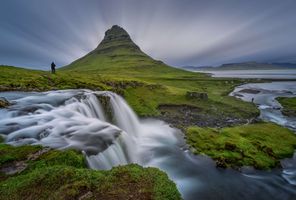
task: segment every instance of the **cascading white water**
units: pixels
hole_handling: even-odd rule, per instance
[[[42,97],[39,102],[39,96],[22,98],[15,101],[15,105],[10,108],[14,116],[0,121],[1,133],[8,133],[5,137],[7,143],[15,145],[32,144],[38,144],[61,149],[72,148],[80,150],[84,152],[87,158],[88,163],[91,168],[102,169],[108,169],[115,165],[125,164],[137,161],[135,140],[139,131],[140,122],[137,117],[120,96],[110,92],[94,92],[86,90],[82,90],[77,94],[70,91],[61,91],[45,93],[48,98],[44,104],[45,97]],[[110,98],[110,107],[113,113],[114,125],[107,121],[103,108],[97,96],[106,96]],[[28,107],[28,102],[32,102],[29,108]],[[56,102],[57,98],[61,102]]]

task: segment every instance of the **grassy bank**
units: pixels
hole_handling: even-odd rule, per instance
[[[167,68],[161,68],[156,71],[148,72],[138,70],[126,69],[118,69],[116,74],[111,66],[109,70],[83,70],[79,71],[73,70],[57,70],[57,74],[53,75],[48,72],[32,70],[5,66],[0,66],[0,90],[43,91],[59,89],[67,89],[84,88],[96,90],[108,90],[116,92],[124,97],[137,114],[144,117],[150,116],[157,117],[162,117],[168,114],[167,109],[169,105],[170,108],[169,113],[177,113],[181,114],[179,124],[184,126],[195,125],[193,120],[188,123],[183,122],[186,120],[183,114],[179,112],[175,105],[182,108],[188,106],[196,108],[201,117],[201,121],[206,121],[202,119],[219,118],[216,120],[225,121],[232,119],[248,119],[257,116],[259,112],[253,104],[244,102],[233,97],[228,96],[228,93],[236,86],[245,82],[245,81],[233,79],[229,80],[212,78],[202,74],[183,71],[175,69],[168,71]],[[191,91],[207,94],[209,99],[189,98],[185,95]],[[162,107],[166,106],[165,111]],[[211,126],[215,125],[214,121]]]
[[[279,101],[279,102],[283,107],[282,112],[284,115],[296,117],[296,97],[279,97],[275,100]]]
[[[286,158],[292,156],[296,147],[296,135],[290,130],[271,123],[258,123],[254,124],[219,129],[209,128],[191,127],[187,129],[187,143],[192,147],[192,151],[196,154],[204,154],[213,158],[219,167],[230,167],[237,168],[243,166],[253,166],[258,169],[268,169],[279,166],[280,162],[280,159]]]
[[[100,171],[87,169],[84,158],[81,153],[71,150],[61,151],[45,149],[39,146],[28,146],[14,147],[4,144],[0,144],[0,199],[6,200],[13,199],[103,199],[175,199],[181,199],[180,195],[174,183],[168,177],[165,173],[155,168],[144,168],[134,164],[124,166],[116,167],[108,171]]]

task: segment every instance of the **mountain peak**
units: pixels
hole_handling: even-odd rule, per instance
[[[126,38],[130,38],[130,37],[126,30],[125,30],[121,27],[117,25],[113,25],[112,27],[105,32],[105,37],[106,39],[110,39],[123,38],[121,37]]]
[[[127,47],[135,49],[140,50],[140,49],[132,40],[129,35],[127,31],[121,27],[117,25],[113,25],[112,27],[105,32],[105,34],[104,38],[95,50],[96,51],[105,51],[114,50],[119,47]]]
[[[155,71],[168,72],[176,71],[176,69],[169,67],[160,61],[155,60],[146,54],[133,42],[128,33],[128,32],[118,25],[115,25],[106,31],[103,39],[97,47],[97,48],[90,52],[86,55],[73,62],[69,65],[64,67],[66,69],[89,70],[95,70],[95,69],[107,71],[111,70],[112,71],[118,69],[126,68],[131,68],[131,73],[133,73],[135,69],[139,70],[139,69],[143,70],[147,72]]]

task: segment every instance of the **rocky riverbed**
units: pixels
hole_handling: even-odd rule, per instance
[[[223,115],[223,113],[216,113],[215,115],[211,114],[211,115],[204,112],[203,113],[201,109],[197,107],[186,105],[159,105],[160,114],[159,119],[163,120],[167,122],[173,126],[178,128],[183,129],[190,126],[209,127],[215,127],[217,128],[221,127],[225,127],[244,124],[250,123],[256,121],[256,117],[251,118],[247,119],[228,116]]]

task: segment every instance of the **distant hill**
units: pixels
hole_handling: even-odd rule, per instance
[[[105,32],[105,37],[97,47],[97,48],[81,58],[62,68],[62,70],[89,71],[94,70],[98,72],[111,72],[118,73],[122,72],[137,73],[175,73],[177,72],[186,73],[186,71],[176,68],[171,67],[160,61],[155,60],[143,52],[141,50],[132,40],[127,32],[121,26],[115,25]]]
[[[296,70],[296,63],[272,63],[272,65],[274,65],[286,68],[291,68],[291,69],[295,68]]]
[[[242,63],[234,63],[224,64],[218,67],[207,67],[209,66],[204,67],[186,66],[181,68],[193,71],[208,71],[227,70],[270,70],[289,69],[296,69],[296,64],[290,63],[267,63],[249,62],[246,62]]]

